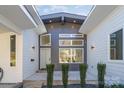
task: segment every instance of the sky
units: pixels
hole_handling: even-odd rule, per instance
[[[40,5],[36,6],[36,8],[40,15],[44,15],[49,14],[61,12],[65,12],[69,13],[82,15],[87,16],[89,12],[93,6],[91,5]]]

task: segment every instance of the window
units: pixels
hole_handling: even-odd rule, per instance
[[[83,48],[60,48],[59,51],[59,62],[62,63],[78,63],[83,62],[83,58],[84,60],[83,56],[83,52],[84,54]]]
[[[44,34],[46,35],[41,35],[40,38],[40,46],[50,46],[51,44],[51,34]]]
[[[67,40],[63,39],[65,40],[59,40],[59,46],[83,46],[84,42],[83,44],[83,40],[78,40],[80,39],[74,40]]]
[[[84,39],[82,38],[83,36],[83,34],[59,34],[59,46],[62,48],[59,48],[59,62],[62,63],[82,63],[84,60],[84,47],[83,49],[84,43]],[[76,47],[78,48],[73,48]]]
[[[11,67],[16,66],[16,35],[11,35],[10,38],[10,65]]]
[[[70,38],[68,37],[72,38],[70,37],[75,38],[76,37],[77,38],[81,38],[85,36],[82,34],[59,34],[59,37],[62,38]]]
[[[110,59],[113,60],[122,60],[123,58],[123,31],[122,33],[123,30],[122,29],[118,31],[111,34],[110,35]]]

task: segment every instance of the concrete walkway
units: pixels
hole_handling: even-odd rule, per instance
[[[46,72],[42,72],[40,73],[36,73],[29,77],[24,80],[46,80],[47,78],[47,73]],[[69,75],[67,76],[69,76],[69,80],[80,80],[80,72],[78,71],[69,71]],[[54,80],[62,80],[62,72],[60,71],[55,71],[54,74]],[[88,73],[87,72],[87,76],[86,79],[89,80],[94,80],[94,76],[92,74]]]
[[[36,88],[42,88],[40,87],[44,84],[46,84],[47,74],[46,72],[42,72],[40,73],[36,73],[24,80],[24,85],[23,85],[26,89],[26,87],[29,88],[27,87],[33,88],[31,87]],[[73,83],[80,83],[80,72],[78,71],[69,71],[69,78],[68,79],[70,84]],[[60,71],[55,71],[54,74],[54,83],[53,81],[54,85],[58,85],[57,84],[59,85],[62,84],[62,72]],[[93,77],[94,78],[90,73],[87,73],[87,80],[86,78],[88,84],[89,83],[93,83],[89,81],[93,81]]]
[[[46,80],[47,78],[47,73],[43,72],[44,73],[36,73],[24,80]],[[79,74],[81,74],[77,71],[72,71],[74,72],[69,72],[69,80],[80,80]],[[62,73],[59,71],[55,71],[54,74],[54,80],[62,80]]]

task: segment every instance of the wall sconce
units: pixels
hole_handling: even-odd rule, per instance
[[[32,46],[32,49],[35,49],[35,46]]]
[[[92,50],[96,47],[92,45],[91,47],[91,51]]]

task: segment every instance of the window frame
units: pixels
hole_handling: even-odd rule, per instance
[[[84,56],[83,58],[84,54],[83,55],[84,51],[84,48],[59,48],[59,63],[61,64],[65,63],[66,64],[80,64],[84,63]],[[60,61],[60,49],[72,49],[70,50],[75,49],[81,49],[82,51],[82,62],[64,62]],[[71,52],[72,54],[72,51]]]
[[[123,33],[124,28],[120,28],[122,29],[117,29],[112,32],[108,35],[108,42],[109,40],[108,45],[109,43],[108,48],[108,53],[107,51],[108,55],[108,61],[114,63],[124,63],[123,61],[124,57],[124,47],[123,49],[124,45],[123,46],[124,42],[124,31]],[[111,51],[110,53],[111,45],[111,39],[110,38],[111,34],[119,31],[122,30],[122,59],[111,59]]]
[[[51,34],[43,34],[45,35],[40,35],[40,46],[47,46],[51,46]],[[49,35],[50,37],[50,44],[48,45],[43,45],[42,42],[41,36],[42,38],[42,36],[46,36]]]

